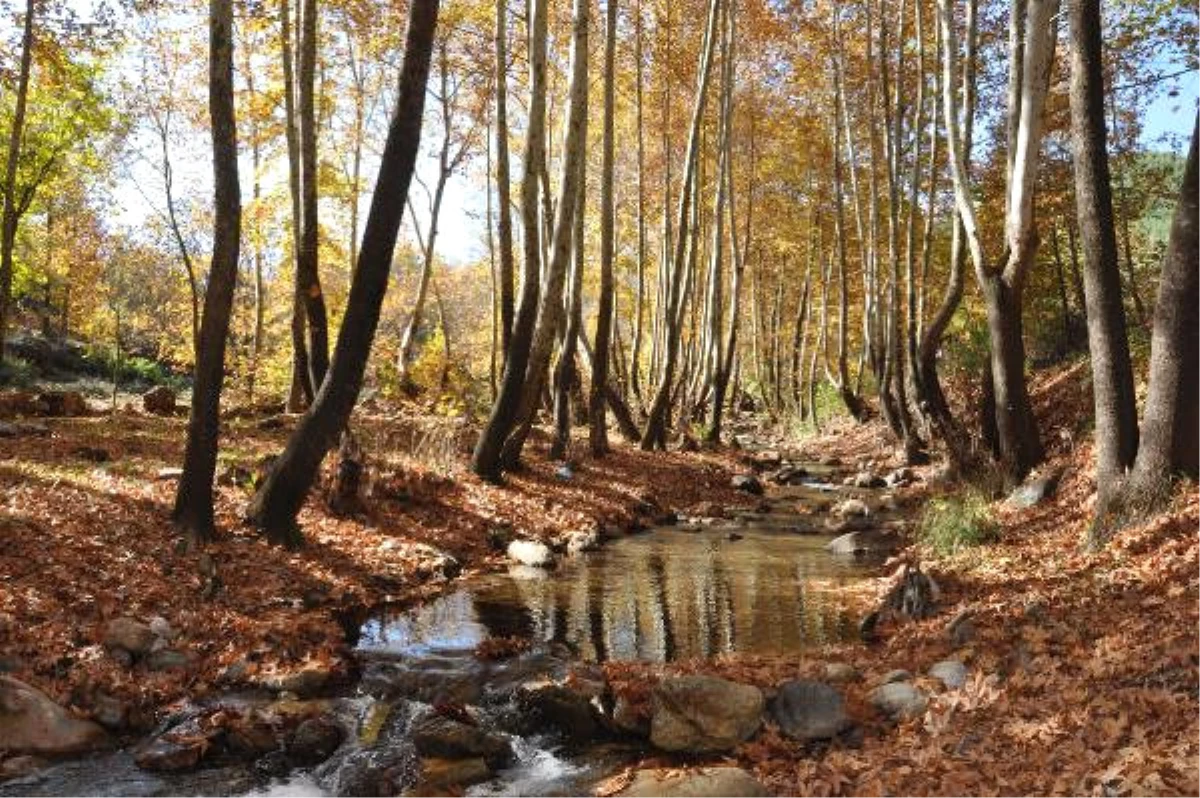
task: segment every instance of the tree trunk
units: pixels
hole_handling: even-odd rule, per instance
[[[647,239],[644,183],[645,161],[645,146],[643,116],[643,21],[641,0],[637,0],[635,30],[637,156],[637,288],[632,349],[630,357],[630,388],[640,404],[642,400],[641,383],[641,358],[645,309],[645,299],[646,283],[645,264]]]
[[[508,142],[507,93],[508,58],[507,53],[507,0],[495,0],[495,130],[497,200],[499,207],[498,227],[499,245],[499,289],[501,350],[507,358],[514,323],[514,286],[515,272],[510,187],[510,164]]]
[[[413,0],[410,7],[399,93],[381,160],[361,247],[329,375],[308,413],[304,416],[252,502],[248,512],[249,519],[275,542],[297,545],[303,540],[294,520],[316,476],[320,464],[343,430],[356,403],[387,286],[396,242],[419,147],[425,97],[439,4],[437,0]]]
[[[577,344],[582,326],[582,296],[585,253],[584,248],[584,224],[586,181],[586,160],[581,158],[578,165],[580,182],[575,202],[572,242],[572,259],[569,290],[566,299],[566,322],[553,379],[554,392],[555,434],[550,453],[552,459],[566,458],[570,450],[570,435],[572,423],[571,402],[572,394],[579,382],[576,361]],[[595,370],[606,357],[598,357],[592,366]]]
[[[238,271],[241,213],[233,76],[233,0],[211,0],[209,12],[209,106],[212,134],[214,185],[214,247],[205,297],[185,455],[172,518],[191,546],[211,539],[214,533],[213,488],[218,445],[220,396],[224,377],[225,350]]]
[[[3,211],[0,215],[0,364],[4,363],[4,348],[10,311],[13,277],[13,255],[19,218],[16,190],[17,169],[19,164],[24,133],[24,126],[35,36],[36,0],[27,0],[21,45],[21,52],[14,111],[10,130],[2,192]]]
[[[1105,125],[1100,1],[1096,0],[1067,0],[1070,21],[1071,49],[1070,108],[1076,203],[1084,255],[1084,281],[1095,415],[1096,479],[1102,496],[1132,464],[1138,448],[1136,406],[1115,233]]]
[[[301,0],[301,12],[298,49],[298,84],[297,101],[301,189],[301,228],[297,266],[297,275],[304,303],[308,336],[308,360],[311,384],[318,391],[328,368],[329,349],[327,314],[319,276],[318,164],[315,98],[315,78],[317,54],[317,0]]]
[[[595,341],[595,360],[589,398],[589,443],[593,456],[603,456],[608,450],[606,405],[604,387],[608,382],[608,369],[613,309],[614,281],[613,276],[615,217],[613,174],[614,164],[615,60],[618,0],[607,0],[606,23],[601,194],[601,229],[600,280]],[[575,243],[580,253],[584,243],[580,240]],[[582,204],[577,213],[582,221],[583,211]]]

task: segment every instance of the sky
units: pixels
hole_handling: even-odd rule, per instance
[[[487,256],[485,217],[487,200],[483,188],[483,159],[481,155],[448,182],[439,223],[437,254],[442,261],[452,264],[472,262]],[[1193,72],[1158,85],[1124,90],[1154,93],[1144,115],[1141,142],[1147,149],[1183,151],[1192,128],[1200,90],[1200,75]],[[155,205],[161,206],[161,183],[147,164],[134,164],[127,178],[117,184],[114,198],[118,207],[118,224],[134,228],[144,225],[147,217],[156,214]],[[210,181],[206,142],[199,141],[176,155],[177,182],[185,185],[188,180]],[[418,162],[418,176],[431,187],[436,180],[436,161],[424,147]],[[423,229],[428,225],[427,204],[424,192],[414,183],[414,204]],[[365,218],[373,182],[374,163],[364,170],[364,194],[359,213]],[[84,19],[90,16],[97,0],[67,0]],[[406,215],[402,235],[413,241],[412,215]],[[1174,67],[1164,59],[1164,64],[1154,66],[1164,72],[1173,71]],[[243,182],[247,181],[250,171],[248,160],[242,166]],[[1175,96],[1170,96],[1169,89],[1175,89]],[[249,196],[248,185],[242,193]]]

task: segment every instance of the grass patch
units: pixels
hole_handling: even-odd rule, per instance
[[[927,505],[918,528],[918,538],[924,546],[943,556],[950,555],[965,549],[993,542],[999,538],[999,526],[992,516],[987,498],[979,492],[968,492],[961,495],[931,500]]]

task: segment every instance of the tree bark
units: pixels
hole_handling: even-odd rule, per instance
[[[1070,110],[1076,203],[1083,248],[1083,270],[1095,418],[1096,478],[1102,497],[1133,462],[1138,448],[1136,406],[1115,231],[1105,122],[1100,0],[1067,0],[1070,24],[1071,46]]]
[[[191,546],[211,539],[214,533],[213,488],[218,445],[220,397],[223,383],[225,351],[238,270],[241,212],[233,75],[233,0],[211,0],[209,11],[209,109],[212,133],[214,185],[214,244],[200,333],[186,448],[172,519]]]
[[[357,401],[388,282],[395,245],[418,152],[428,76],[439,7],[439,0],[413,0],[410,6],[398,100],[392,118],[366,223],[361,247],[328,379],[324,382],[309,412],[303,417],[252,502],[247,515],[273,541],[298,546],[303,538],[294,520],[311,487],[322,459],[337,441]]]
[[[314,391],[319,389],[328,368],[329,351],[327,314],[319,274],[318,168],[315,98],[315,82],[317,51],[317,0],[301,0],[301,15],[298,48],[298,81],[297,102],[301,192],[301,227],[297,265],[297,276],[305,310],[308,339],[307,343],[309,374]]]
[[[618,4],[616,0],[607,0],[606,20],[601,197],[600,205],[601,225],[600,280],[595,341],[595,359],[589,398],[589,443],[593,456],[603,456],[608,450],[606,403],[604,388],[608,381],[614,286],[613,272],[615,228],[616,218],[614,199],[613,172],[614,168],[615,58]],[[576,241],[576,247],[582,251],[582,241]],[[577,212],[582,220],[583,210],[582,205]]]
[[[0,364],[4,363],[4,349],[10,312],[13,277],[13,255],[19,218],[16,190],[17,170],[21,154],[35,35],[36,0],[27,0],[21,43],[21,52],[13,117],[10,130],[2,192],[3,211],[0,215]]]
[[[501,352],[507,357],[514,324],[515,306],[514,287],[515,271],[510,181],[510,165],[508,141],[507,92],[508,59],[507,52],[507,0],[496,0],[495,21],[495,143],[496,159],[495,178],[497,187],[499,254],[499,289]]]

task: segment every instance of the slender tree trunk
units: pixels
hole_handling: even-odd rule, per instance
[[[570,450],[571,414],[571,397],[578,380],[578,371],[576,367],[576,356],[582,323],[582,297],[585,254],[584,245],[584,225],[586,182],[586,160],[581,158],[579,163],[580,181],[575,203],[572,243],[572,260],[569,290],[566,299],[567,314],[565,328],[554,374],[554,390],[555,434],[550,453],[552,459],[566,458]],[[598,354],[593,364],[593,375],[605,357]]]
[[[311,382],[314,390],[318,390],[328,368],[329,349],[326,307],[319,277],[319,249],[317,132],[315,102],[315,79],[317,55],[317,0],[300,0],[301,16],[299,35],[297,103],[301,190],[301,227],[297,273],[305,309],[308,338],[308,362]]]
[[[547,0],[530,0],[529,41],[530,97],[524,157],[521,201],[524,255],[522,289],[499,392],[486,425],[478,441],[473,455],[472,470],[482,478],[494,481],[500,480],[500,458],[522,396],[540,295],[541,271],[541,232],[538,215],[540,177],[545,168],[545,139]]]
[[[495,0],[495,136],[497,201],[499,206],[498,228],[499,244],[499,265],[501,350],[507,358],[513,329],[515,310],[514,284],[515,272],[510,187],[510,164],[508,144],[507,87],[508,66],[507,45],[507,0]]]
[[[214,185],[214,247],[205,297],[183,469],[173,511],[173,521],[192,546],[211,539],[214,533],[213,490],[219,431],[219,406],[224,374],[224,360],[233,299],[237,281],[241,215],[233,76],[233,0],[211,0],[209,12],[209,106],[212,134]]]
[[[328,379],[323,384],[309,412],[302,419],[250,505],[248,518],[274,541],[296,546],[303,541],[295,520],[313,482],[321,462],[344,429],[357,400],[387,285],[395,246],[420,143],[421,124],[439,5],[438,0],[411,0],[398,97],[383,152],[360,251]]]
[[[1071,79],[1070,86],[1071,130],[1077,211],[1084,253],[1084,280],[1095,415],[1096,479],[1102,495],[1132,465],[1137,449],[1137,420],[1132,368],[1129,351],[1115,231],[1105,125],[1100,2],[1096,0],[1068,0],[1071,42]]]
[[[595,341],[595,359],[589,399],[589,444],[594,456],[603,456],[608,450],[606,404],[604,387],[608,382],[608,368],[614,296],[613,264],[616,214],[614,200],[613,172],[614,168],[615,59],[618,5],[616,0],[607,0],[605,56],[601,196],[601,231],[600,280]],[[577,211],[580,221],[577,229],[582,233],[583,204]],[[582,240],[576,242],[577,251],[582,252],[583,244]]]
[[[646,279],[645,266],[647,243],[645,192],[644,193],[645,149],[643,114],[643,20],[641,0],[637,1],[635,27],[636,93],[637,163],[637,288],[632,349],[630,357],[630,386],[638,402],[642,402],[641,381],[641,360],[645,306]]]
[[[2,193],[3,210],[0,214],[0,364],[4,363],[4,349],[12,299],[12,289],[14,265],[14,250],[20,213],[16,195],[16,181],[22,146],[36,26],[35,18],[36,0],[27,0],[21,43],[21,51],[14,109],[9,135]]]

